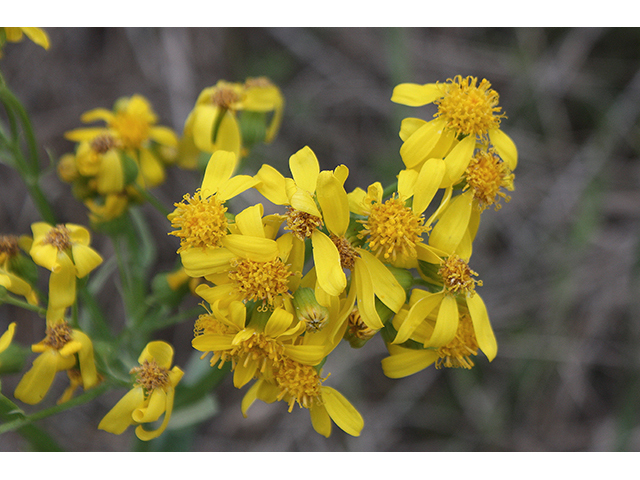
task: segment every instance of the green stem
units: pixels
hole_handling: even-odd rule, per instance
[[[156,210],[166,218],[171,212],[152,194],[147,190],[142,187],[136,183],[134,183],[136,189],[138,193],[144,197]]]
[[[0,301],[20,307],[37,313],[42,316],[46,316],[46,309],[43,308],[36,305],[32,305],[24,301],[18,299],[10,295],[0,297]]]

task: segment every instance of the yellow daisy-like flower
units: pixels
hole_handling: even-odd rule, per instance
[[[410,106],[421,106],[431,103],[437,104],[438,109],[434,119],[428,122],[417,119],[407,119],[400,134],[404,141],[400,151],[403,160],[407,168],[413,168],[430,158],[444,158],[447,166],[447,175],[442,181],[446,184],[453,184],[458,180],[471,160],[477,142],[490,141],[498,153],[513,171],[517,164],[517,150],[513,141],[500,128],[500,119],[504,117],[498,104],[499,97],[485,78],[478,84],[476,77],[462,77],[458,75],[445,83],[419,84],[406,83],[395,86],[391,100],[398,103]]]
[[[496,211],[502,207],[498,200],[501,198],[508,202],[511,198],[500,189],[504,188],[509,191],[514,191],[514,175],[506,163],[502,161],[493,148],[488,148],[485,150],[478,150],[466,170],[465,175],[466,184],[463,190],[471,189],[478,208],[481,211],[493,205]]]
[[[438,209],[429,219],[424,219],[423,214],[432,201],[440,186],[441,180],[445,173],[445,165],[442,159],[432,158],[423,164],[419,171],[408,169],[403,170],[399,173],[397,191],[391,198],[383,201],[382,185],[378,182],[369,187],[367,192],[358,188],[349,194],[349,203],[351,211],[367,218],[362,221],[364,229],[358,235],[366,241],[368,249],[377,257],[394,266],[402,268],[416,268],[418,260],[433,261],[435,255],[434,248],[423,243],[423,235],[429,231],[431,224],[446,205],[450,197],[450,191],[444,196]],[[406,205],[411,197],[411,206]]]
[[[1,57],[1,48],[5,42],[11,42],[16,43],[22,41],[25,36],[46,50],[48,50],[50,45],[48,34],[43,29],[35,27],[0,27],[0,59]]]
[[[191,248],[180,252],[181,260],[187,274],[193,277],[203,277],[217,286],[211,287],[202,283],[196,289],[196,293],[213,305],[219,299],[225,307],[235,300],[244,301],[256,301],[271,307],[290,304],[291,292],[299,285],[304,254],[294,244],[291,233],[274,239],[282,219],[271,217],[263,217],[263,204],[257,204],[242,211],[236,217],[230,233],[220,239],[221,246]]]
[[[409,302],[410,308],[400,323],[395,318],[394,325],[397,329],[397,334],[392,344],[401,344],[409,340],[431,314],[437,312],[433,331],[424,341],[424,348],[440,348],[453,341],[459,328],[460,316],[460,307],[464,308],[470,316],[478,345],[490,361],[497,355],[497,343],[489,319],[485,304],[474,288],[483,283],[473,278],[479,274],[470,269],[468,262],[457,255],[452,255],[442,261],[434,276],[429,277],[430,282],[442,284],[442,289],[438,292],[433,293],[414,288]]]
[[[89,389],[98,384],[99,378],[94,361],[93,345],[89,337],[79,330],[73,329],[65,322],[60,320],[47,327],[45,339],[36,344],[32,345],[32,351],[40,354],[34,361],[32,367],[23,377],[16,388],[14,396],[23,402],[29,404],[36,404],[43,400],[49,389],[57,372],[70,369],[79,364],[84,389]]]
[[[290,157],[289,164],[293,179],[286,178],[269,165],[263,165],[255,177],[261,181],[255,188],[274,204],[287,206],[288,211],[285,217],[287,223],[285,228],[293,233],[297,241],[303,245],[304,240],[311,238],[314,264],[319,287],[329,296],[339,296],[346,288],[347,280],[341,264],[340,253],[332,240],[320,228],[325,224],[341,223],[337,228],[346,230],[348,223],[348,217],[345,225],[342,217],[338,218],[334,214],[337,210],[330,204],[334,199],[329,198],[337,183],[343,184],[348,174],[348,169],[344,166],[338,167],[334,172],[326,171],[321,172],[317,158],[312,150],[307,145]],[[335,182],[323,180],[328,176],[335,176]]]
[[[267,403],[282,400],[288,403],[290,412],[296,403],[301,407],[309,410],[313,428],[320,434],[326,437],[330,436],[332,429],[332,421],[345,432],[353,436],[359,436],[364,425],[364,421],[361,415],[353,405],[339,392],[333,388],[321,384],[326,378],[321,378],[316,368],[289,359],[285,359],[275,367],[274,380],[259,379],[246,393],[242,402],[242,412],[245,417],[250,406],[258,399]]]
[[[205,353],[212,352],[211,365],[222,364],[231,361],[234,374],[234,384],[238,389],[260,375],[269,375],[274,365],[279,363],[286,357],[306,365],[318,365],[328,352],[323,344],[304,345],[295,342],[301,334],[305,332],[305,323],[296,319],[292,313],[282,308],[275,308],[272,313],[256,311],[248,320],[245,303],[233,301],[226,310],[220,308],[220,300],[211,305],[211,313],[201,316],[196,324],[195,337],[192,342],[194,348]]]
[[[437,348],[406,348],[402,346],[393,344],[387,345],[390,355],[381,361],[384,374],[391,378],[401,378],[418,372],[433,364],[437,369],[444,368],[458,368],[471,369],[474,365],[471,356],[477,356],[479,347],[471,317],[468,313],[462,313],[455,336],[449,343]],[[426,344],[433,333],[436,320],[436,315],[432,312],[416,329],[411,336],[411,340],[420,344]],[[412,302],[397,315],[393,322],[395,326],[400,327],[406,319],[410,308],[424,297],[418,295]]]
[[[258,183],[253,177],[246,175],[232,175],[237,168],[238,156],[232,152],[219,150],[212,154],[206,168],[201,187],[193,196],[186,194],[181,202],[175,204],[175,210],[168,217],[175,231],[168,233],[179,237],[181,242],[178,253],[194,248],[201,249],[220,247],[222,238],[228,234],[228,220],[226,214],[225,202]]]
[[[164,432],[171,417],[174,403],[175,389],[184,373],[178,366],[171,367],[173,361],[174,351],[172,346],[162,341],[153,341],[148,343],[138,359],[140,366],[132,369],[130,373],[136,374],[136,380],[133,387],[105,416],[98,425],[99,429],[116,434],[121,434],[131,425],[137,425],[135,432],[140,440],[147,441],[155,438]],[[163,422],[156,430],[150,431],[144,429],[142,424],[154,422],[164,414]]]
[[[0,235],[0,286],[4,287],[10,292],[19,295],[24,296],[28,303],[34,305],[38,305],[38,298],[30,283],[22,278],[12,265],[17,261],[20,261],[19,241],[18,237],[11,235]]]
[[[213,153],[217,150],[224,150],[234,152],[239,159],[242,155],[243,140],[239,119],[240,112],[252,112],[265,113],[272,112],[272,117],[266,129],[264,141],[270,142],[277,132],[281,121],[284,102],[283,98],[278,88],[265,78],[248,79],[244,84],[240,83],[233,83],[221,80],[216,85],[204,89],[200,94],[193,109],[185,122],[184,136],[192,140],[194,144],[200,151]]]
[[[44,222],[37,222],[32,224],[33,240],[30,250],[30,254],[35,263],[50,270],[49,295],[47,314],[47,321],[50,322],[61,317],[64,310],[75,302],[76,290],[76,278],[83,278],[103,262],[102,257],[90,247],[90,233],[86,228],[73,224],[68,224],[53,226]]]
[[[106,122],[108,134],[119,142],[120,148],[136,161],[139,169],[138,183],[143,186],[151,188],[164,182],[165,176],[163,157],[156,146],[178,148],[178,139],[176,134],[168,127],[157,125],[158,118],[147,99],[140,95],[134,95],[130,97],[124,97],[117,100],[114,105],[113,111],[102,108],[97,108],[84,113],[81,117],[82,122],[88,123],[100,120]],[[72,130],[66,133],[65,138],[77,142],[93,142],[98,137],[105,135],[105,129],[98,127]]]

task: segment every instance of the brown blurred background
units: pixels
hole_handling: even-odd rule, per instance
[[[401,119],[410,115],[428,119],[434,110],[404,107],[389,102],[393,87],[401,82],[431,83],[461,74],[487,78],[500,95],[500,103],[508,118],[501,124],[518,146],[520,158],[511,202],[484,214],[470,264],[484,282],[480,292],[486,302],[499,344],[498,357],[490,364],[480,355],[473,371],[429,369],[399,381],[385,378],[379,364],[386,352],[379,337],[358,351],[342,345],[330,358],[324,371],[332,373],[326,384],[338,388],[361,411],[366,423],[360,438],[352,438],[336,428],[329,440],[313,432],[307,410],[287,411],[284,403],[254,405],[245,420],[239,411],[242,395],[227,377],[216,391],[217,415],[168,442],[141,445],[130,430],[118,437],[95,429],[99,421],[125,390],[115,392],[37,424],[70,451],[112,451],[150,449],[210,451],[587,451],[640,449],[640,322],[638,318],[640,198],[638,153],[640,146],[640,29],[462,28],[458,29],[336,28],[217,28],[213,29],[101,28],[49,29],[51,50],[47,51],[28,41],[5,46],[0,71],[32,115],[46,168],[46,148],[55,159],[74,147],[61,135],[80,125],[80,114],[95,107],[110,108],[118,97],[140,93],[148,98],[163,123],[180,132],[200,90],[221,80],[242,81],[248,76],[266,75],[280,86],[287,102],[281,133],[271,145],[257,147],[248,161],[246,173],[254,173],[262,163],[270,163],[288,176],[288,156],[309,144],[325,170],[344,163],[350,170],[348,189],[378,181],[388,185],[401,167],[399,129]],[[16,172],[0,164],[0,221],[3,233],[25,234],[38,216]],[[86,224],[86,211],[52,172],[43,185],[61,221]],[[165,219],[149,207],[146,211],[158,243],[157,270],[164,271],[174,267],[176,244]],[[0,307],[0,332],[15,318],[20,323],[16,342],[26,345],[42,338],[41,324],[30,315],[5,305]],[[198,185],[197,173],[172,169],[168,182],[153,193],[168,207]],[[191,356],[192,321],[160,332],[177,347],[177,364],[185,366]],[[0,451],[19,451],[31,448],[17,433],[0,434]],[[121,321],[115,285],[103,305],[116,327]],[[20,375],[2,378],[2,392],[10,397]],[[107,257],[112,247],[98,234],[94,242]],[[48,401],[64,388],[66,379],[60,374]]]

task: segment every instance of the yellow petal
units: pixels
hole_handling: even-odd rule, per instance
[[[115,150],[109,150],[102,155],[96,178],[96,186],[98,193],[102,194],[117,193],[122,191],[124,187],[124,173],[120,154]]]
[[[353,436],[359,436],[361,431],[364,426],[364,421],[361,415],[341,393],[330,387],[321,387],[324,405],[331,419],[335,422],[337,426],[347,433]]]
[[[254,187],[258,182],[257,178],[247,175],[236,175],[231,178],[220,187],[218,191],[218,197],[223,202],[236,196],[250,188]]]
[[[432,151],[438,142],[443,131],[444,127],[444,121],[436,119],[425,124],[413,133],[403,144],[400,149],[401,156],[404,163],[407,168],[413,168],[426,159],[429,158]]]
[[[297,186],[310,193],[314,193],[316,189],[317,180],[320,170],[319,163],[315,154],[307,145],[290,157],[289,162],[290,169],[294,180],[296,182]]]
[[[321,171],[318,177],[316,197],[322,211],[325,225],[329,232],[338,236],[343,236],[346,232],[350,221],[349,202],[347,194],[341,181],[330,171]]]
[[[116,118],[113,112],[104,108],[97,108],[86,112],[81,115],[81,121],[84,123],[90,123],[98,120],[102,120],[108,123],[112,122]]]
[[[161,184],[165,181],[166,173],[163,165],[159,159],[149,150],[145,148],[140,149],[140,173],[144,180],[145,184],[148,188],[152,188]]]
[[[434,197],[440,187],[441,182],[446,170],[445,162],[441,159],[431,158],[424,163],[418,174],[415,185],[415,193],[413,199],[412,211],[417,215],[421,215],[427,209]]]
[[[429,293],[412,305],[406,317],[398,330],[396,337],[393,342],[395,344],[403,343],[409,339],[420,323],[424,321],[427,317],[443,300],[443,293]]]
[[[241,388],[249,382],[255,377],[258,367],[258,361],[250,357],[248,361],[244,361],[244,359],[241,359],[241,362],[237,364],[234,370],[233,381],[234,387]]]
[[[260,169],[254,177],[260,182],[255,187],[262,195],[276,205],[284,205],[289,203],[289,198],[287,191],[285,177],[281,174],[272,166],[265,164]]]
[[[193,135],[193,139],[195,144],[198,149],[204,152],[213,152],[215,149],[215,145],[213,142],[213,130],[215,122],[220,112],[218,108],[212,105],[198,105],[193,110],[188,120],[190,129]]]
[[[434,350],[424,350],[402,349],[401,353],[393,354],[388,357],[383,358],[381,362],[383,371],[386,376],[390,378],[402,378],[416,373],[426,368],[435,362],[439,355]]]
[[[284,350],[286,355],[293,360],[303,364],[315,366],[321,362],[325,355],[326,349],[324,345],[284,345]]]
[[[76,296],[76,269],[71,260],[65,253],[58,256],[58,267],[54,269],[50,275],[49,284],[49,301],[48,306],[55,308],[65,308],[71,306],[75,302]]]
[[[163,421],[161,425],[158,429],[151,431],[145,430],[140,424],[135,431],[136,435],[140,440],[144,441],[148,441],[158,437],[159,435],[163,433],[166,428],[171,417],[172,412],[174,403],[175,390],[172,388],[167,391],[166,398],[166,408],[164,417]]]
[[[507,164],[512,171],[517,167],[518,159],[518,154],[516,145],[509,136],[498,128],[489,130],[489,134],[490,140],[496,150],[500,156]]]
[[[32,405],[36,404],[43,400],[49,389],[53,381],[58,368],[59,353],[55,350],[49,348],[42,353],[34,360],[32,368],[24,375],[18,384],[14,393],[15,397],[24,403]]]
[[[178,137],[175,132],[171,129],[167,127],[161,126],[155,126],[150,129],[149,133],[149,137],[158,143],[162,145],[173,147],[177,147],[179,143]]]
[[[244,418],[247,418],[247,411],[255,401],[257,399],[257,395],[258,389],[262,380],[259,380],[253,384],[247,391],[242,400],[241,405],[241,412]]]
[[[219,150],[212,154],[206,167],[201,187],[203,196],[208,196],[217,192],[231,177],[237,166],[237,158],[235,154],[227,151]]]
[[[151,393],[146,404],[148,405],[135,409],[132,413],[132,419],[137,423],[147,423],[155,421],[164,413],[166,406],[166,392],[160,388],[156,388]]]
[[[400,200],[404,201],[413,196],[415,192],[415,186],[418,175],[418,171],[411,169],[404,169],[399,172],[397,177],[398,179],[397,190]]]
[[[8,327],[7,331],[3,333],[0,337],[0,352],[6,350],[10,344],[14,335],[16,326],[16,322],[12,322]]]
[[[416,107],[425,105],[433,102],[444,95],[440,87],[434,83],[421,85],[412,83],[404,83],[396,86],[393,91],[391,101],[404,105]]]
[[[293,314],[281,308],[276,308],[265,325],[264,334],[272,338],[276,338],[287,330],[293,321]]]
[[[497,354],[497,342],[490,323],[486,307],[479,294],[477,293],[466,298],[467,304],[474,328],[477,341],[480,348],[491,362]]]
[[[318,433],[328,438],[330,436],[332,429],[331,417],[329,415],[324,405],[320,405],[313,403],[309,409],[310,413],[310,417],[314,430]]]
[[[258,262],[265,262],[274,260],[278,256],[279,251],[277,242],[271,239],[235,234],[230,234],[221,239],[222,245],[231,252],[242,258]]]
[[[441,187],[445,187],[451,185],[456,184],[464,173],[470,162],[473,156],[473,152],[476,144],[475,136],[469,135],[459,142],[444,159],[446,166],[446,177],[443,179]]]
[[[454,339],[459,325],[459,315],[458,306],[455,297],[449,295],[445,295],[441,302],[433,333],[430,339],[423,345],[426,347],[440,347],[446,345]]]
[[[46,32],[40,28],[34,27],[21,27],[25,35],[31,40],[38,45],[42,47],[46,50],[48,50],[50,45],[48,36]]]
[[[97,370],[95,365],[93,345],[91,339],[83,332],[73,329],[73,339],[81,344],[81,347],[78,351],[78,357],[84,389],[89,389],[96,385],[99,380]]]
[[[126,393],[106,415],[99,424],[97,428],[114,434],[122,434],[133,422],[132,415],[133,411],[143,403],[144,399],[144,393],[142,387],[136,387]]]
[[[30,251],[30,254],[34,262],[39,265],[52,271],[55,269],[58,264],[58,249],[50,244],[39,244],[34,241],[33,245]]]
[[[263,215],[263,208],[262,204],[257,204],[246,208],[236,215],[235,219],[235,223],[242,234],[248,236],[265,238],[265,233],[262,215]]]
[[[372,280],[375,294],[385,305],[395,312],[399,310],[405,302],[406,298],[406,294],[404,289],[388,268],[376,257],[366,250],[361,249],[357,249],[364,265],[368,272],[369,276]]]
[[[405,118],[401,121],[401,125],[399,135],[402,141],[406,141],[414,132],[428,122],[424,120],[419,118],[407,117],[409,118]]]
[[[215,147],[218,150],[233,152],[237,158],[241,157],[242,141],[240,127],[236,117],[231,111],[227,111],[219,126],[216,138]]]
[[[442,215],[440,219],[434,227],[429,238],[429,244],[434,247],[450,254],[454,252],[461,241],[464,234],[468,227],[472,208],[472,193],[470,190],[454,198],[449,204]]]
[[[230,304],[233,300],[238,300],[238,293],[237,286],[234,282],[213,287],[202,284],[197,287],[195,291],[197,295],[201,296],[203,299],[212,304],[219,300],[221,308],[224,308]]]
[[[103,261],[102,257],[94,250],[86,245],[76,244],[72,246],[73,262],[76,268],[77,277],[82,278],[102,263]]]
[[[357,305],[364,323],[371,329],[378,330],[384,327],[384,326],[375,308],[375,298],[373,281],[363,259],[358,257],[355,263],[355,267],[352,273],[352,282],[355,282],[355,286],[357,294]]]
[[[192,345],[194,349],[205,352],[220,351],[231,349],[233,347],[232,338],[228,335],[224,336],[211,334],[204,334],[195,337],[192,341]]]
[[[338,296],[346,288],[347,282],[345,274],[341,265],[340,254],[332,240],[326,235],[318,230],[315,230],[312,234],[313,255],[317,278],[318,282],[324,291],[330,295]]]
[[[180,252],[181,260],[186,273],[190,276],[196,278],[210,274],[228,270],[230,261],[237,256],[225,248],[211,247],[205,248],[193,248]]]
[[[292,207],[296,209],[317,217],[323,217],[317,206],[312,194],[305,190],[301,188],[297,188],[297,189],[290,199],[290,203]]]

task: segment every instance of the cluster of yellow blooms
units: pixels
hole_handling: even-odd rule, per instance
[[[235,388],[249,387],[240,406],[244,416],[255,401],[286,402],[290,412],[296,404],[308,410],[314,430],[329,437],[333,423],[350,435],[358,436],[364,425],[363,417],[342,394],[327,384],[322,368],[328,356],[343,339],[357,349],[379,333],[390,354],[381,361],[384,373],[392,379],[411,375],[429,366],[471,368],[480,349],[490,361],[497,355],[497,344],[483,300],[475,289],[482,283],[469,265],[473,243],[483,210],[509,200],[503,190],[512,190],[518,150],[499,126],[503,116],[496,94],[487,80],[458,76],[443,83],[397,85],[390,100],[413,108],[433,103],[437,109],[433,119],[405,118],[400,126],[402,168],[395,184],[386,188],[379,182],[347,192],[344,186],[350,171],[344,164],[324,171],[311,147],[305,146],[289,157],[290,177],[265,164],[253,175],[237,173],[255,141],[272,142],[280,126],[284,102],[279,89],[263,77],[240,83],[219,82],[201,93],[185,124],[182,139],[168,128],[157,125],[157,117],[146,99],[138,95],[118,100],[112,110],[94,109],[82,115],[83,122],[104,121],[106,126],[73,130],[65,136],[78,144],[75,153],[60,158],[58,173],[90,210],[93,223],[119,218],[130,204],[144,200],[144,191],[164,182],[166,165],[195,168],[202,153],[208,158],[200,187],[186,194],[167,217],[178,240],[183,279],[194,279],[205,310],[195,322],[192,346],[215,367],[231,366]],[[32,225],[33,237],[0,238],[0,285],[36,306],[39,298],[15,266],[21,246],[37,264],[51,271],[46,314],[46,338],[31,348],[40,354],[17,386],[14,397],[31,405],[43,400],[57,371],[68,371],[71,385],[60,400],[68,400],[77,386],[90,389],[102,381],[89,337],[66,320],[67,310],[76,302],[76,282],[103,263],[101,256],[90,247],[90,231],[76,224],[50,225],[40,221]],[[119,435],[133,424],[140,440],[153,439],[165,430],[173,409],[175,389],[184,373],[173,365],[174,347],[163,341],[150,341],[140,356],[133,387],[100,422],[99,428]],[[271,205],[252,204],[237,213],[230,212],[228,201],[252,189]],[[16,327],[14,322],[0,338],[0,352],[8,347]],[[142,424],[154,422],[164,414],[162,424],[154,431],[143,430]]]

